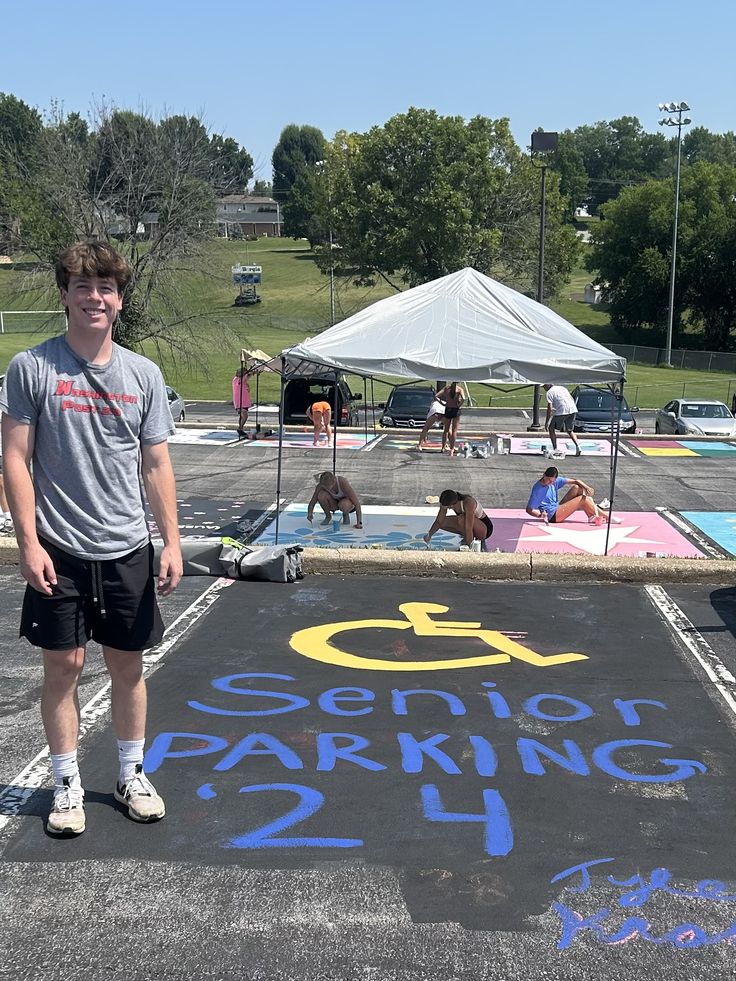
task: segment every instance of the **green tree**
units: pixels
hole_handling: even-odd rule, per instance
[[[291,189],[299,176],[309,167],[325,157],[325,137],[318,128],[308,125],[289,124],[282,131],[272,155],[273,175],[273,194],[276,199],[284,204],[288,201]]]
[[[703,345],[725,350],[733,346],[732,334],[736,321],[736,167],[701,162],[683,169],[681,178],[675,299],[673,313],[673,340],[675,344],[684,318],[701,326]],[[668,311],[674,213],[673,182],[655,181],[627,189],[604,207],[605,220],[593,229],[593,245],[587,263],[603,285],[610,308],[612,323],[624,332],[631,328],[657,328],[657,340],[663,342]]]
[[[213,134],[210,139],[211,179],[218,196],[235,193],[244,193],[247,185],[253,175],[253,159],[246,149],[242,147],[232,137],[224,137],[218,134]]]
[[[539,228],[539,174],[514,142],[506,119],[443,117],[432,111],[413,108],[364,134],[338,134],[328,150],[318,183],[322,190],[317,209],[322,228],[331,228],[339,250],[321,263],[336,262],[340,271],[348,270],[362,283],[372,283],[379,276],[397,289],[425,282],[467,266],[493,274],[513,285],[527,289],[534,280]],[[561,272],[568,273],[577,247],[573,229],[561,230],[563,206],[556,177],[551,180],[548,204],[548,226],[551,234],[549,293],[555,289]]]
[[[114,239],[133,267],[133,276],[115,332],[115,340],[134,349],[149,339],[157,345],[162,358],[168,354],[178,362],[206,363],[207,353],[202,346],[197,326],[206,313],[191,309],[190,300],[178,294],[174,271],[189,267],[203,273],[205,245],[214,234],[215,198],[210,139],[199,118],[173,115],[157,122],[144,114],[101,107],[88,129],[76,114],[66,116],[56,108],[41,135],[37,172],[23,177],[17,199],[22,249],[35,255],[48,268],[65,245],[82,238]]]
[[[33,208],[36,195],[33,185],[33,179],[38,169],[39,157],[39,147],[43,131],[42,119],[37,111],[11,94],[0,93],[0,251],[12,252],[18,245],[20,210]]]

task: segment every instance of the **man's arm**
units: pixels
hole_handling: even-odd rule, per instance
[[[158,581],[158,593],[163,596],[169,595],[176,588],[183,574],[183,570],[177,514],[175,480],[166,441],[154,444],[143,444],[141,449],[142,457],[142,475],[149,503],[163,540],[164,547],[161,554]]]
[[[35,427],[18,421],[3,413],[2,423],[3,466],[6,494],[13,521],[20,554],[20,568],[22,576],[34,589],[46,595],[52,595],[52,588],[57,582],[55,570],[51,558],[38,540],[35,509],[35,492],[31,471],[31,464],[35,443]]]

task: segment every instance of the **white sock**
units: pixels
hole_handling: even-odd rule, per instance
[[[145,739],[135,740],[123,740],[117,739],[120,768],[119,782],[123,784],[127,783],[135,775],[136,765],[142,764],[144,755],[144,747]]]
[[[79,771],[77,759],[77,750],[63,754],[51,754],[50,757],[55,786],[61,789],[64,785],[64,777],[72,778],[76,776],[79,780]]]

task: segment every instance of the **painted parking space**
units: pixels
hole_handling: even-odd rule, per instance
[[[585,977],[641,979],[654,973],[696,981],[727,976],[732,969],[736,875],[732,844],[736,752],[726,709],[706,694],[645,590],[633,587],[494,583],[491,587],[438,581],[319,578],[290,587],[233,582],[150,681],[148,770],[169,805],[166,820],[150,827],[135,826],[115,807],[110,790],[111,733],[106,723],[88,736],[81,759],[88,795],[88,831],[73,842],[44,837],[37,810],[23,821],[1,857],[5,874],[29,909],[39,903],[38,927],[48,918],[48,885],[74,868],[75,886],[110,898],[84,921],[73,912],[76,963],[97,953],[90,943],[97,929],[105,946],[120,940],[111,926],[125,902],[156,897],[163,916],[146,922],[146,937],[158,931],[157,970],[166,977],[241,976],[244,960],[253,978],[368,978],[379,958],[382,976],[408,979]],[[14,948],[35,936],[34,917],[20,918],[7,942]],[[335,956],[348,948],[351,964],[335,973]]]
[[[736,556],[736,512],[681,511],[683,517],[706,535],[729,554]]]
[[[716,458],[725,456],[733,458],[736,453],[736,445],[727,442],[690,440],[682,441],[676,439],[664,440],[635,440],[629,440],[629,445],[634,447],[645,456],[656,457],[667,457]]]
[[[209,538],[213,536],[227,536],[239,538],[250,535],[251,529],[256,528],[272,506],[264,502],[235,499],[216,499],[191,496],[177,500],[178,524],[181,536],[186,539],[199,538]],[[159,529],[150,509],[147,505],[146,516],[149,531],[154,538],[159,536]]]
[[[540,437],[511,437],[511,454],[540,455],[546,450],[551,450],[551,442],[547,434]],[[578,438],[582,454],[590,456],[611,456],[611,451],[610,441],[603,439],[587,437],[580,434]],[[575,456],[575,445],[571,439],[557,435],[557,448],[569,456]]]
[[[279,519],[278,540],[281,544],[301,543],[306,546],[326,548],[381,548],[401,550],[426,550],[427,546],[423,539],[437,513],[437,507],[364,507],[364,529],[354,528],[354,515],[349,526],[342,525],[339,517],[326,526],[320,524],[324,516],[318,507],[311,525],[306,519],[307,503],[293,503],[282,512]],[[485,509],[494,524],[494,532],[488,543],[489,550],[505,552],[542,552],[605,555],[606,526],[589,526],[586,516],[575,514],[561,524],[546,524],[530,517],[521,509]],[[701,558],[704,553],[683,534],[656,512],[615,512],[621,523],[612,525],[608,539],[610,555],[627,556],[653,555]],[[460,537],[440,531],[431,539],[432,550],[458,550]],[[257,538],[257,544],[269,545],[276,541],[276,523],[272,521]]]
[[[247,447],[278,447],[279,439],[277,431],[265,430],[255,438],[253,432],[245,439],[239,439],[236,432],[231,429],[215,429],[207,430],[177,429],[176,433],[168,439],[170,444],[215,446],[220,445]],[[319,441],[318,445],[314,446],[312,430],[302,432],[285,434],[282,443],[283,447],[316,450],[325,449],[332,450],[332,444],[324,437]],[[337,449],[364,449],[373,442],[376,437],[371,433],[344,432],[338,429],[336,433],[337,441]]]

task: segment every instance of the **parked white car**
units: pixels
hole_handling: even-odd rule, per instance
[[[174,389],[167,385],[166,388],[170,408],[174,422],[184,422],[186,417],[185,401]]]
[[[655,421],[655,433],[698,436],[702,435],[727,437],[736,436],[736,419],[725,404],[716,400],[675,399],[665,405],[663,409],[657,410]]]

